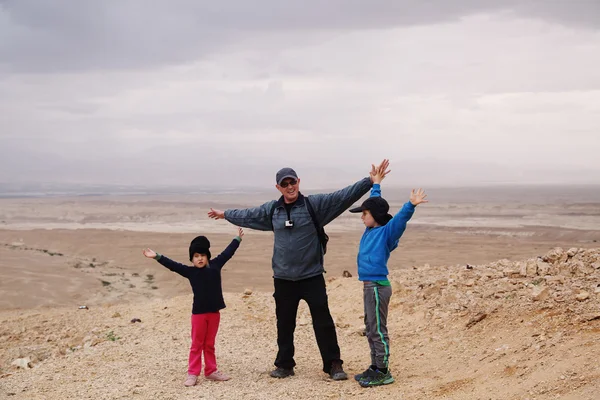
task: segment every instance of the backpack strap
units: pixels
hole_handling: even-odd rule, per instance
[[[316,215],[310,201],[309,201],[308,197],[304,197],[305,202],[308,211],[310,215],[316,230],[319,238],[319,240],[323,249],[323,253],[325,254],[327,249],[327,243],[329,238],[324,229],[324,227],[320,226],[317,220]]]
[[[309,197],[304,197],[304,200],[308,211],[311,217],[313,223],[317,232],[320,236],[320,231],[322,228],[317,221],[317,219],[313,208],[308,198]]]
[[[275,202],[271,210],[270,209],[269,221],[271,226],[271,230],[274,231],[273,218],[275,211],[278,205],[278,202]]]

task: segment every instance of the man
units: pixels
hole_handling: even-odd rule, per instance
[[[348,375],[343,370],[334,322],[329,311],[324,275],[323,259],[324,253],[324,234],[320,234],[316,226],[323,227],[341,214],[368,192],[372,185],[372,177],[377,169],[373,165],[370,176],[334,193],[303,196],[300,191],[300,179],[292,168],[283,168],[276,173],[276,187],[282,195],[278,201],[272,200],[258,207],[245,209],[230,209],[223,211],[211,208],[207,215],[214,219],[224,219],[237,226],[266,231],[274,230],[274,250],[272,260],[272,266],[274,274],[274,297],[276,305],[278,353],[274,364],[277,368],[269,374],[275,378],[283,378],[294,375],[294,345],[293,338],[299,301],[305,299],[311,313],[314,331],[323,362],[323,371],[329,374],[333,380],[346,380]],[[379,167],[387,170],[388,160],[384,160]],[[310,206],[312,208],[316,221],[311,218]]]

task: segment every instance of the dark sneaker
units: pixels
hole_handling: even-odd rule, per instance
[[[348,378],[347,374],[343,370],[341,361],[333,361],[331,367],[330,374],[329,372],[330,376],[333,380],[344,380],[348,379]]]
[[[394,380],[388,368],[388,373],[384,373],[378,370],[373,371],[373,370],[368,371],[359,382],[360,386],[365,387],[369,387],[390,384],[394,382]]]
[[[295,375],[293,368],[288,369],[279,367],[276,368],[276,369],[270,372],[270,376],[274,378],[284,378]]]
[[[371,366],[361,373],[354,375],[354,379],[357,381],[359,381],[371,371],[375,372],[375,368],[372,366]]]

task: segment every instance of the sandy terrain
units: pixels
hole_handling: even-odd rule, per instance
[[[382,388],[360,389],[355,381],[331,382],[322,372],[307,307],[302,303],[296,338],[298,367],[294,378],[279,381],[268,377],[276,351],[274,309],[270,263],[272,234],[249,230],[236,256],[225,267],[223,278],[227,304],[216,346],[220,368],[234,377],[227,383],[202,382],[194,389],[181,386],[186,371],[191,301],[188,282],[140,254],[144,245],[185,262],[188,242],[197,234],[208,234],[214,252],[227,244],[236,230],[224,221],[208,221],[202,213],[209,205],[186,200],[86,199],[0,199],[0,399],[112,399],[261,398],[518,399],[594,399],[599,389],[600,331],[600,262],[598,250],[584,250],[600,247],[599,203],[589,202],[571,205],[517,203],[501,207],[493,202],[465,205],[446,203],[419,210],[389,263],[394,287],[390,325],[392,344],[392,370],[398,382]],[[326,261],[329,296],[347,372],[358,373],[368,365],[368,347],[362,331],[361,285],[356,280],[355,256],[362,229],[356,219],[346,214],[328,228],[331,239]],[[243,205],[260,204],[252,197],[244,204],[218,199],[221,203]],[[343,270],[350,271],[355,277],[341,278]],[[548,253],[555,246],[566,250]],[[252,289],[252,295],[243,295],[244,289]],[[143,322],[130,323],[135,316]]]
[[[600,249],[550,252],[550,257],[519,262],[504,261],[468,268],[459,266],[429,267],[394,271],[391,276],[394,287],[389,323],[392,346],[391,367],[398,382],[384,387],[363,390],[353,381],[332,382],[319,369],[320,364],[306,305],[301,306],[296,337],[297,361],[296,376],[285,380],[273,380],[268,374],[276,348],[274,334],[274,305],[269,293],[227,293],[217,347],[219,367],[234,377],[227,383],[202,382],[194,388],[184,388],[182,384],[187,360],[189,311],[191,296],[78,310],[74,307],[2,312],[0,336],[0,396],[17,399],[229,399],[233,398],[266,399],[360,398],[371,399],[595,399],[600,388],[600,367],[597,360],[600,355],[600,298],[597,287],[600,274]],[[367,341],[362,335],[360,284],[354,278],[328,278],[330,301],[347,370],[354,374],[365,368],[369,361]],[[14,361],[24,363],[25,370],[8,364]],[[131,318],[140,318],[142,323],[130,323]]]
[[[189,284],[157,263],[149,261],[142,256],[141,250],[145,245],[184,263],[187,259],[187,246],[195,234],[118,231],[93,229],[89,230],[0,230],[0,304],[3,309],[26,308],[37,306],[93,304],[137,300],[141,298],[166,298],[189,293]],[[483,232],[477,228],[441,228],[414,224],[405,234],[389,265],[390,269],[398,269],[427,264],[434,265],[479,264],[505,258],[516,260],[543,253],[556,245],[568,248],[581,246],[592,237],[600,237],[600,232],[541,228],[513,231],[509,234],[506,229],[488,228]],[[248,231],[237,255],[226,265],[223,277],[224,290],[238,292],[247,288],[269,292],[272,288],[270,261],[272,251],[272,234],[253,231]],[[355,274],[356,253],[361,231],[353,232],[332,232],[326,263],[327,276],[340,276],[345,269]],[[229,242],[233,235],[209,234],[213,249],[223,249]]]

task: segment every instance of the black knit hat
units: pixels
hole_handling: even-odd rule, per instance
[[[211,258],[211,254],[209,249],[210,247],[210,243],[208,239],[204,236],[199,236],[194,238],[190,244],[189,249],[189,253],[190,261],[192,261],[194,253],[204,254],[208,257],[209,261]]]
[[[369,210],[374,219],[379,225],[383,226],[387,224],[393,217],[388,213],[389,209],[389,205],[387,201],[381,197],[371,197],[363,202],[361,206],[348,210],[353,213],[358,213],[365,210]]]

